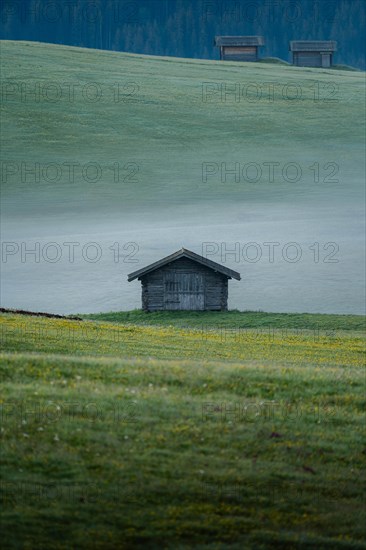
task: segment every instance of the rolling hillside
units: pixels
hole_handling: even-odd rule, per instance
[[[9,201],[22,193],[24,209],[48,206],[56,213],[60,210],[55,199],[62,200],[62,207],[129,212],[131,207],[172,205],[184,202],[227,200],[292,200],[311,201],[332,192],[332,199],[350,199],[350,188],[353,202],[360,197],[362,169],[357,162],[361,157],[364,136],[361,113],[364,81],[364,73],[267,65],[151,57],[34,43],[2,42],[3,118],[4,160],[34,164],[77,162],[81,165],[96,161],[102,168],[102,177],[95,183],[84,181],[81,169],[75,169],[74,179],[66,166],[58,182],[50,183],[60,175],[51,170],[37,185],[30,174],[23,185],[8,175]],[[236,182],[228,175],[226,184],[221,182],[221,173],[202,182],[202,167],[203,163],[240,163],[241,168],[248,163],[258,163],[263,171],[262,177],[254,184],[258,174],[254,168],[247,171],[248,181]],[[298,184],[286,182],[282,173],[283,165],[297,161],[305,173]],[[320,164],[320,185],[314,185],[314,170],[309,169],[316,161]],[[265,169],[263,162],[281,162],[270,181],[269,167]],[[332,175],[332,168],[324,170],[323,164],[336,161],[340,166],[340,173]],[[120,181],[116,181],[115,162],[120,164]],[[289,179],[296,179],[296,173],[288,170]],[[90,169],[89,180],[98,177]],[[124,169],[129,162],[138,166]],[[338,179],[338,184],[323,182]]]
[[[1,46],[2,68],[2,180],[3,240],[35,247],[34,243],[57,242],[64,250],[60,262],[21,263],[20,255],[10,257],[4,267],[3,290],[4,306],[64,313],[127,310],[139,307],[139,287],[126,283],[126,274],[136,269],[136,263],[114,262],[109,246],[136,243],[139,253],[134,258],[141,267],[184,246],[200,254],[204,242],[224,243],[228,250],[248,242],[298,242],[303,252],[300,264],[284,263],[281,253],[272,266],[265,252],[259,263],[218,254],[211,258],[241,272],[245,282],[232,285],[230,308],[323,313],[363,313],[364,217],[363,213],[364,149],[363,117],[364,73],[334,70],[306,69],[262,63],[254,64],[152,57],[37,43],[2,41]],[[64,242],[99,242],[105,254],[98,264],[77,260],[71,265],[65,258]],[[324,264],[327,243],[335,243],[339,250],[336,263]],[[314,242],[320,245],[320,262],[314,262]]]
[[[2,503],[2,539],[7,548],[38,547],[71,548],[174,548],[323,549],[365,549],[364,465],[365,461],[364,418],[364,334],[359,330],[337,331],[339,320],[324,316],[330,330],[274,331],[269,333],[251,329],[240,333],[229,325],[225,333],[216,327],[142,326],[134,319],[135,324],[27,317],[22,315],[0,314],[1,345],[0,368],[2,383],[1,417]]]
[[[363,73],[305,69],[261,63],[252,65],[141,56],[36,43],[2,42],[2,237],[5,242],[2,260],[2,306],[37,312],[79,313],[78,319],[20,315],[3,309],[0,315],[0,375],[2,539],[8,548],[47,549],[183,548],[318,550],[365,549],[364,465],[365,461],[364,414],[365,397],[363,317],[336,313],[359,313],[364,304],[363,239]],[[126,274],[183,246],[200,253],[205,240],[216,243],[221,255],[212,258],[242,273],[242,281],[229,281],[230,307],[236,311],[145,314],[140,310],[140,287],[126,282]],[[254,262],[243,259],[244,242],[278,242],[280,254]],[[283,257],[283,246],[295,241],[303,254],[297,263]],[[92,243],[104,252],[96,262],[85,254],[84,243]],[[229,250],[239,242],[240,257],[222,257],[222,242]],[[239,164],[239,178],[221,171]],[[70,243],[75,245],[75,258],[64,253]],[[259,167],[262,180],[248,182]],[[300,166],[300,180],[293,175]]]

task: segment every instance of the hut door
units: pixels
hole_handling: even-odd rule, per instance
[[[316,52],[301,52],[298,56],[298,64],[299,66],[308,67],[321,67],[322,65],[322,57],[320,53]]]
[[[204,278],[202,273],[197,273],[174,271],[173,270],[165,273],[164,282],[164,308],[167,310],[204,310]]]

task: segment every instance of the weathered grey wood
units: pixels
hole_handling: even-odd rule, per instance
[[[152,264],[153,270],[150,265],[129,276],[129,281],[134,280],[136,274],[142,285],[142,308],[146,311],[177,310],[192,310],[196,311],[211,310],[227,310],[228,290],[228,280],[232,276],[240,281],[240,274],[213,262],[201,261],[205,259],[183,248],[180,252]]]
[[[203,257],[184,248],[162,259],[132,273],[128,275],[128,281],[130,282],[137,278],[140,278],[148,273],[156,270],[157,268],[165,266],[178,259],[185,258],[191,259],[195,262],[208,267],[230,278],[234,278],[240,281],[240,274],[235,271],[213,261]]]
[[[222,58],[223,60],[234,61],[253,62],[257,61],[258,57],[258,47],[223,47],[223,53]]]
[[[333,62],[333,54],[337,49],[337,42],[333,41],[291,41],[288,49],[292,52],[293,58],[293,65],[307,67],[322,67],[327,68],[332,66]]]
[[[290,41],[290,51],[305,52],[309,52],[313,51],[318,52],[332,52],[337,51],[337,41],[328,41],[306,40],[302,41]]]
[[[242,61],[246,62],[248,61],[252,62],[258,60],[258,51],[259,47],[264,45],[264,40],[262,36],[215,36],[215,46],[220,48],[220,59],[230,61]]]
[[[261,36],[216,36],[215,38],[214,45],[218,47],[223,46],[264,46],[264,38]]]

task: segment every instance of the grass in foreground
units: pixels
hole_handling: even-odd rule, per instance
[[[272,330],[283,329],[296,330],[301,329],[315,331],[315,333],[322,331],[340,331],[365,330],[366,326],[365,317],[360,315],[351,315],[292,313],[271,313],[252,311],[241,312],[236,310],[232,310],[225,312],[209,312],[165,311],[146,313],[140,310],[82,315],[84,319],[117,323],[128,324],[171,326],[185,328],[225,328],[238,330],[243,329],[257,329]]]
[[[171,326],[141,326],[2,315],[2,461],[3,539],[8,548],[43,548],[96,548],[166,547],[179,548],[363,548],[365,510],[363,486],[366,455],[364,427],[365,382],[362,357],[364,341],[360,332],[314,336],[312,331],[264,334],[254,330],[239,334],[234,330],[189,330]]]

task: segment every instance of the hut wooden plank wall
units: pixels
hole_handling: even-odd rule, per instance
[[[237,61],[245,61],[254,62],[258,60],[258,51],[259,47],[264,45],[264,39],[260,36],[215,36],[215,46],[220,48],[220,60]]]
[[[177,252],[129,275],[127,280],[130,282],[136,279],[140,280],[142,284],[142,308],[146,311],[177,310],[192,310],[196,311],[211,310],[227,310],[228,292],[228,280],[232,278],[240,280],[240,274],[223,266],[183,248]]]
[[[305,67],[319,67],[328,68],[332,66],[333,62],[333,55],[337,48],[337,42],[333,41],[291,41],[289,50],[292,52],[293,60],[293,65]]]

